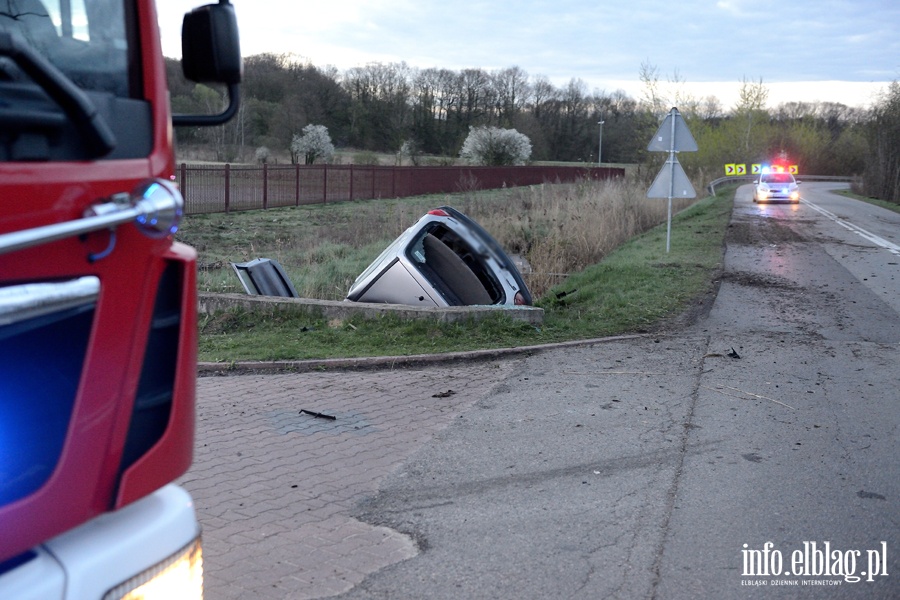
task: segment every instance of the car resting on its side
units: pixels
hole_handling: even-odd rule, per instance
[[[356,280],[345,298],[355,302],[389,303],[428,307],[479,305],[532,305],[532,297],[518,269],[492,236],[476,222],[452,207],[444,206],[430,211],[389,245]]]

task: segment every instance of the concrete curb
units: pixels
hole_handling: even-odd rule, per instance
[[[588,346],[617,341],[642,338],[652,334],[629,334],[615,336],[520,347],[420,355],[299,360],[295,361],[238,361],[226,363],[216,363],[204,362],[198,363],[198,376],[219,376],[282,372],[300,373],[318,371],[392,369],[396,367],[404,367],[480,361],[526,355],[562,348]]]
[[[492,305],[486,306],[418,307],[405,305],[323,300],[250,295],[244,294],[218,294],[202,292],[198,294],[198,313],[207,314],[239,308],[250,312],[299,311],[311,311],[328,319],[344,320],[358,315],[371,320],[391,315],[404,320],[425,319],[445,323],[463,322],[469,320],[477,321],[502,314],[512,319],[538,326],[543,323],[544,309],[532,306]]]

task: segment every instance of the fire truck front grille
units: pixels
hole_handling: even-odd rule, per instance
[[[160,439],[167,427],[173,398],[174,382],[177,365],[181,317],[182,289],[182,265],[172,262],[166,268],[160,280],[153,313],[141,375],[120,470],[121,473],[142,456]]]

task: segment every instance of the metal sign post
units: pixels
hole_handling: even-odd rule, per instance
[[[672,201],[673,197],[690,198],[696,198],[696,193],[675,155],[681,151],[697,151],[698,147],[685,122],[677,109],[673,107],[666,117],[656,134],[648,146],[647,151],[662,151],[670,153],[668,159],[650,187],[647,194],[647,198],[668,198],[667,234],[666,253],[670,251],[672,208]]]

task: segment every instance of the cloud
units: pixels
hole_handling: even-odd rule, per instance
[[[719,0],[716,4],[716,8],[738,17],[744,17],[750,15],[751,9],[746,8],[750,3],[739,0]]]
[[[245,55],[265,52],[298,54],[321,66],[332,65],[341,70],[371,62],[404,62],[417,68],[481,68],[489,70],[518,66],[533,76],[544,75],[558,85],[578,78],[599,89],[618,89],[604,82],[637,80],[641,62],[648,61],[659,68],[662,80],[677,73],[688,82],[739,82],[742,77],[762,78],[766,82],[799,81],[888,81],[900,77],[899,3],[894,0],[796,0],[789,3],[764,0],[635,0],[624,3],[585,3],[579,0],[470,2],[463,5],[434,0],[348,0],[344,2],[297,2],[293,0],[233,0],[239,21]],[[180,53],[180,14],[207,0],[169,0],[158,3],[166,52]]]

